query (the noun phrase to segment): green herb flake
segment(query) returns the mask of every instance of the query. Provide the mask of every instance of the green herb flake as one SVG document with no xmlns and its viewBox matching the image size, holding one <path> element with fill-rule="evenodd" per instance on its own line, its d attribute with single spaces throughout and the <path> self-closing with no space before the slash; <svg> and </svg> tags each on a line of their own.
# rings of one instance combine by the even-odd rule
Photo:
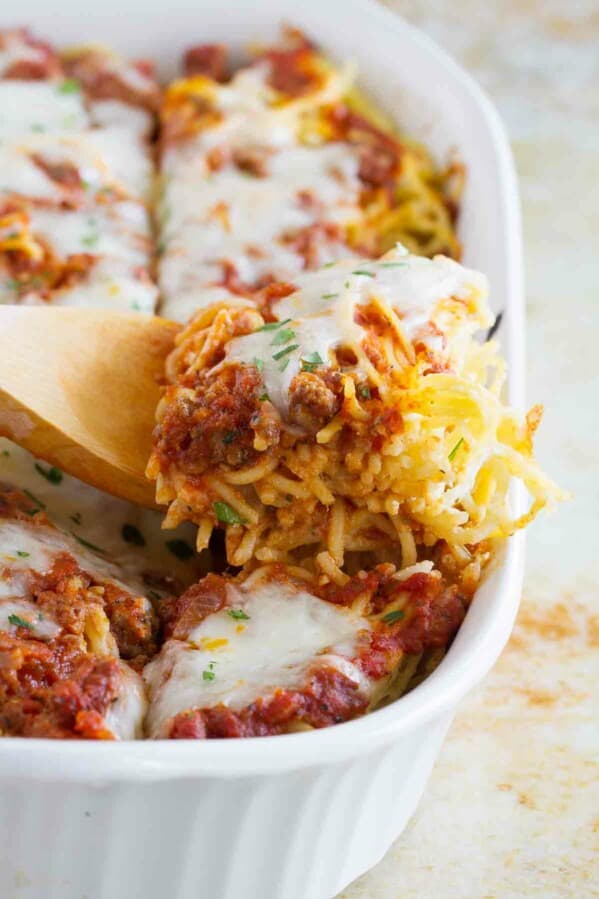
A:
<svg viewBox="0 0 599 899">
<path fill-rule="evenodd" d="M 292 344 L 277 352 L 273 354 L 272 358 L 276 361 L 278 361 L 290 353 L 299 348 L 299 344 Z"/>
<path fill-rule="evenodd" d="M 290 360 L 287 358 L 282 361 L 278 367 L 279 372 L 284 372 L 287 368 L 289 364 Z"/>
<path fill-rule="evenodd" d="M 33 123 L 31 126 L 31 131 L 35 133 L 44 133 L 46 129 L 42 124 L 37 123 Z"/>
<path fill-rule="evenodd" d="M 380 267 L 387 268 L 407 267 L 409 263 L 403 262 L 379 262 Z"/>
<path fill-rule="evenodd" d="M 267 392 L 263 392 L 258 398 L 260 402 L 264 402 L 270 400 L 269 396 Z"/>
<path fill-rule="evenodd" d="M 330 293 L 326 294 L 323 294 L 321 298 L 324 300 L 327 300 L 336 298 L 340 295 L 337 293 Z"/>
<path fill-rule="evenodd" d="M 129 307 L 135 311 L 139 312 L 141 311 L 141 307 L 138 301 L 132 301 Z"/>
<path fill-rule="evenodd" d="M 186 541 L 179 539 L 166 541 L 165 545 L 171 553 L 179 559 L 183 561 L 190 559 L 195 554 L 193 550 Z"/>
<path fill-rule="evenodd" d="M 24 488 L 23 492 L 30 500 L 36 504 L 38 508 L 34 510 L 26 513 L 32 515 L 41 510 L 46 508 L 46 505 L 31 492 Z"/>
<path fill-rule="evenodd" d="M 161 595 L 156 591 L 154 590 L 149 590 L 148 592 L 148 596 L 152 599 L 156 601 L 158 601 L 162 599 Z"/>
<path fill-rule="evenodd" d="M 61 470 L 55 467 L 44 468 L 40 463 L 35 463 L 35 470 L 50 483 L 54 485 L 57 485 L 61 483 L 63 479 L 63 474 Z"/>
<path fill-rule="evenodd" d="M 122 539 L 126 542 L 136 546 L 146 546 L 146 541 L 143 535 L 137 527 L 126 522 L 122 527 L 121 532 Z"/>
<path fill-rule="evenodd" d="M 214 681 L 215 677 L 214 667 L 216 663 L 214 661 L 210 661 L 208 665 L 207 669 L 204 670 L 202 674 L 203 680 L 208 681 Z"/>
<path fill-rule="evenodd" d="M 222 501 L 215 501 L 213 504 L 213 509 L 217 519 L 219 521 L 226 524 L 237 525 L 244 524 L 245 520 L 229 505 Z"/>
<path fill-rule="evenodd" d="M 371 399 L 371 391 L 369 386 L 365 384 L 360 384 L 357 388 L 357 393 L 361 399 Z"/>
<path fill-rule="evenodd" d="M 271 342 L 271 346 L 280 346 L 288 343 L 296 337 L 296 333 L 290 328 L 284 328 L 277 331 L 272 341 Z"/>
<path fill-rule="evenodd" d="M 103 553 L 107 552 L 100 547 L 71 532 L 72 536 L 76 539 L 78 543 L 86 548 L 90 549 L 95 552 Z"/>
<path fill-rule="evenodd" d="M 98 243 L 99 239 L 99 233 L 93 233 L 88 235 L 84 235 L 81 239 L 81 243 L 86 246 L 92 248 Z"/>
<path fill-rule="evenodd" d="M 333 260 L 321 266 L 322 269 L 327 269 L 335 265 L 337 261 Z"/>
<path fill-rule="evenodd" d="M 264 366 L 264 360 L 258 357 L 254 357 L 251 361 L 252 363 L 260 373 L 262 373 Z"/>
<path fill-rule="evenodd" d="M 282 327 L 293 320 L 289 318 L 278 322 L 273 322 L 267 323 L 262 326 L 258 328 L 256 333 L 262 331 L 269 331 L 276 330 Z"/>
<path fill-rule="evenodd" d="M 404 611 L 397 609 L 389 612 L 382 616 L 382 621 L 386 624 L 394 624 L 402 620 L 405 616 Z"/>
<path fill-rule="evenodd" d="M 353 276 L 354 275 L 361 276 L 365 276 L 370 278 L 374 278 L 375 274 L 366 270 L 356 270 L 352 271 Z"/>
<path fill-rule="evenodd" d="M 227 613 L 232 619 L 237 620 L 250 620 L 250 616 L 246 614 L 246 612 L 241 609 L 228 609 Z"/>
<path fill-rule="evenodd" d="M 28 558 L 30 555 L 30 553 L 25 551 L 17 550 L 16 555 L 21 558 Z"/>
<path fill-rule="evenodd" d="M 448 459 L 450 462 L 453 461 L 456 455 L 464 441 L 462 436 L 455 445 L 449 454 Z"/>
<path fill-rule="evenodd" d="M 79 93 L 80 89 L 80 86 L 78 81 L 74 79 L 65 79 L 58 87 L 58 91 L 62 94 L 70 94 Z"/>
<path fill-rule="evenodd" d="M 222 440 L 223 444 L 228 445 L 234 442 L 237 437 L 238 433 L 236 430 L 231 430 L 224 433 Z"/>
<path fill-rule="evenodd" d="M 8 615 L 8 622 L 12 625 L 16 627 L 21 627 L 25 628 L 29 630 L 33 630 L 34 626 L 31 622 L 23 618 L 16 614 L 12 613 Z"/>
<path fill-rule="evenodd" d="M 10 458 L 10 454 L 9 450 L 5 449 L 2 452 L 2 456 L 6 458 Z"/>
<path fill-rule="evenodd" d="M 302 371 L 312 372 L 317 367 L 325 364 L 323 360 L 318 352 L 311 352 L 313 353 L 304 354 L 301 358 L 301 365 Z"/>
</svg>

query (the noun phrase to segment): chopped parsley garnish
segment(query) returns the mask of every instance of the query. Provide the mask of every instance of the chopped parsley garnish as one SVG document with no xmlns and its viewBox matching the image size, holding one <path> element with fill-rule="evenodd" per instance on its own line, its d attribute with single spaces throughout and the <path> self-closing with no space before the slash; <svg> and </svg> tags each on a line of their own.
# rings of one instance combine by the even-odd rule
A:
<svg viewBox="0 0 599 899">
<path fill-rule="evenodd" d="M 35 503 L 38 507 L 37 509 L 27 513 L 31 515 L 34 514 L 41 509 L 45 509 L 47 506 L 32 493 L 28 490 L 24 488 L 23 492 L 31 501 Z"/>
<path fill-rule="evenodd" d="M 138 301 L 134 301 L 130 303 L 130 308 L 137 312 L 141 311 L 141 307 Z"/>
<path fill-rule="evenodd" d="M 193 550 L 186 541 L 180 539 L 168 540 L 165 544 L 169 551 L 179 559 L 183 561 L 190 559 L 193 555 Z"/>
<path fill-rule="evenodd" d="M 69 94 L 78 93 L 80 90 L 80 86 L 78 81 L 74 79 L 65 79 L 58 87 L 59 92 L 63 94 Z"/>
<path fill-rule="evenodd" d="M 53 466 L 46 469 L 38 463 L 35 463 L 35 470 L 41 475 L 50 483 L 56 485 L 60 484 L 63 479 L 63 474 L 61 470 Z"/>
<path fill-rule="evenodd" d="M 260 373 L 263 371 L 264 365 L 264 360 L 258 357 L 253 357 L 252 362 L 252 363 L 257 369 Z"/>
<path fill-rule="evenodd" d="M 402 620 L 405 616 L 404 610 L 394 610 L 383 615 L 381 620 L 386 624 L 393 624 Z"/>
<path fill-rule="evenodd" d="M 464 441 L 462 436 L 455 445 L 451 451 L 448 456 L 448 461 L 453 461 L 457 453 Z"/>
<path fill-rule="evenodd" d="M 223 444 L 228 445 L 234 442 L 238 434 L 237 430 L 231 430 L 224 433 L 222 440 Z"/>
<path fill-rule="evenodd" d="M 289 328 L 282 328 L 284 329 L 278 330 L 271 342 L 271 346 L 280 346 L 287 343 L 292 340 L 296 337 L 295 331 Z"/>
<path fill-rule="evenodd" d="M 262 331 L 267 331 L 276 330 L 289 323 L 292 320 L 289 318 L 278 322 L 273 322 L 267 323 L 262 326 L 258 328 L 256 333 Z"/>
<path fill-rule="evenodd" d="M 72 536 L 84 547 L 100 553 L 105 553 L 105 550 L 98 546 L 71 532 Z"/>
<path fill-rule="evenodd" d="M 99 239 L 99 233 L 90 233 L 92 234 L 84 235 L 81 239 L 81 243 L 90 248 L 94 246 L 98 243 Z"/>
<path fill-rule="evenodd" d="M 246 614 L 246 612 L 241 609 L 228 609 L 227 613 L 232 619 L 237 620 L 249 620 L 250 616 Z"/>
<path fill-rule="evenodd" d="M 335 265 L 336 263 L 336 261 L 334 260 L 322 265 L 322 267 L 320 268 L 326 269 L 331 267 Z"/>
<path fill-rule="evenodd" d="M 334 298 L 338 297 L 339 293 L 330 293 L 326 294 L 323 294 L 321 298 L 324 300 L 334 299 Z"/>
<path fill-rule="evenodd" d="M 136 546 L 146 546 L 146 541 L 143 535 L 137 527 L 126 522 L 123 526 L 121 531 L 122 539 L 126 542 Z"/>
<path fill-rule="evenodd" d="M 30 553 L 25 551 L 17 550 L 16 553 L 18 557 L 24 558 L 28 558 L 30 555 Z"/>
<path fill-rule="evenodd" d="M 213 681 L 215 678 L 214 665 L 217 664 L 213 661 L 211 661 L 208 666 L 208 668 L 204 670 L 202 674 L 203 680 L 208 681 Z"/>
<path fill-rule="evenodd" d="M 299 348 L 299 344 L 292 344 L 277 352 L 273 354 L 272 358 L 276 361 L 281 359 L 290 353 Z"/>
<path fill-rule="evenodd" d="M 379 265 L 386 268 L 405 267 L 409 264 L 405 262 L 380 262 Z"/>
<path fill-rule="evenodd" d="M 20 617 L 19 615 L 12 613 L 8 615 L 8 620 L 11 625 L 18 627 L 22 627 L 30 630 L 34 630 L 34 625 L 29 621 Z"/>
<path fill-rule="evenodd" d="M 278 368 L 280 372 L 284 372 L 288 366 L 290 361 L 287 357 L 286 359 L 283 359 L 283 360 L 278 367 Z"/>
<path fill-rule="evenodd" d="M 371 399 L 371 391 L 369 386 L 365 384 L 360 384 L 357 388 L 357 392 L 360 398 L 365 399 Z"/>
<path fill-rule="evenodd" d="M 373 278 L 375 277 L 374 273 L 370 272 L 366 270 L 355 270 L 351 272 L 354 275 L 359 275 L 368 277 Z"/>
<path fill-rule="evenodd" d="M 77 512 L 70 516 L 70 520 L 74 522 L 75 524 L 79 525 L 83 522 L 82 521 L 81 513 Z"/>
<path fill-rule="evenodd" d="M 221 523 L 236 525 L 245 523 L 244 519 L 229 505 L 225 502 L 221 501 L 214 501 L 213 506 L 214 512 L 218 521 L 223 522 Z"/>
<path fill-rule="evenodd" d="M 10 452 L 6 449 L 5 448 L 2 452 L 2 456 L 7 458 L 10 457 Z"/>
<path fill-rule="evenodd" d="M 317 366 L 324 365 L 324 361 L 318 352 L 313 352 L 303 355 L 301 358 L 301 365 L 302 371 L 313 372 Z"/>
<path fill-rule="evenodd" d="M 264 402 L 270 400 L 269 396 L 267 392 L 263 392 L 258 398 L 260 402 Z"/>
<path fill-rule="evenodd" d="M 34 123 L 31 127 L 31 130 L 36 133 L 44 133 L 46 129 L 43 125 L 38 123 Z"/>
</svg>

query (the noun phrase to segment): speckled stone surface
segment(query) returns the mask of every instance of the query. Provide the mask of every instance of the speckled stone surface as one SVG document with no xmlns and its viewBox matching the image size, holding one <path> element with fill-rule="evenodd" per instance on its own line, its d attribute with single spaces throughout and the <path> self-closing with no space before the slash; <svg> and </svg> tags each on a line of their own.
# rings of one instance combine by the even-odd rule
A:
<svg viewBox="0 0 599 899">
<path fill-rule="evenodd" d="M 599 896 L 599 128 L 599 9 L 596 0 L 488 0 L 390 0 L 387 5 L 430 34 L 469 70 L 493 98 L 508 128 L 518 169 L 523 206 L 527 285 L 529 401 L 545 403 L 546 415 L 538 439 L 538 455 L 551 475 L 575 495 L 572 501 L 534 525 L 529 535 L 526 582 L 519 620 L 509 646 L 488 679 L 462 704 L 418 811 L 404 834 L 378 866 L 343 893 L 345 899 L 502 899 Z"/>
</svg>

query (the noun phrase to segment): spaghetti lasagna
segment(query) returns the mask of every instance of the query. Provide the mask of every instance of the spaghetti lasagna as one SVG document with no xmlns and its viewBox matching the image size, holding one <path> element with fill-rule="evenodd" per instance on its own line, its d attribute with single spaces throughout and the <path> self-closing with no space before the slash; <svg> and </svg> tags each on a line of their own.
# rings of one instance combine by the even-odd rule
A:
<svg viewBox="0 0 599 899">
<path fill-rule="evenodd" d="M 258 52 L 253 62 L 229 75 L 224 47 L 196 47 L 185 56 L 187 76 L 166 88 L 161 111 L 161 163 L 162 197 L 159 214 L 160 250 L 159 278 L 162 294 L 162 314 L 184 322 L 197 308 L 234 294 L 250 297 L 270 282 L 290 280 L 303 271 L 349 255 L 378 257 L 400 240 L 415 253 L 460 255 L 454 227 L 457 166 L 437 173 L 425 149 L 400 137 L 392 125 L 353 90 L 351 69 L 337 69 L 303 38 L 292 32 L 281 46 Z"/>
<path fill-rule="evenodd" d="M 389 560 L 412 566 L 425 551 L 463 569 L 464 582 L 474 588 L 494 538 L 506 537 L 530 520 L 556 491 L 532 461 L 532 438 L 540 410 L 521 418 L 500 401 L 502 367 L 494 343 L 479 344 L 472 336 L 492 321 L 486 304 L 486 279 L 443 256 L 430 260 L 395 249 L 376 262 L 346 260 L 266 289 L 256 302 L 219 303 L 201 311 L 181 333 L 167 364 L 168 385 L 160 405 L 148 474 L 157 480 L 157 501 L 169 504 L 166 527 L 190 519 L 198 525 L 198 549 L 207 545 L 214 527 L 225 528 L 228 562 L 238 566 L 256 560 L 302 563 L 341 584 L 348 578 L 347 567 Z M 522 480 L 533 498 L 527 514 L 515 520 L 509 511 L 508 486 L 513 477 Z"/>
<path fill-rule="evenodd" d="M 117 569 L 87 550 L 73 538 L 59 530 L 50 522 L 34 497 L 6 485 L 0 489 L 0 736 L 25 736 L 102 739 L 130 739 L 140 735 L 146 704 L 142 682 L 138 670 L 155 650 L 156 621 L 149 601 L 120 582 Z"/>
<path fill-rule="evenodd" d="M 152 241 L 148 208 L 153 174 L 147 137 L 153 125 L 159 90 L 146 66 L 140 69 L 99 48 L 73 51 L 65 58 L 22 31 L 0 32 L 0 164 L 3 174 L 0 189 L 0 303 L 48 303 L 153 311 L 158 293 L 152 278 Z"/>
<path fill-rule="evenodd" d="M 159 655 L 143 670 L 151 701 L 147 722 L 150 737 L 199 738 L 263 736 L 321 727 L 349 720 L 401 694 L 435 659 L 455 633 L 464 616 L 464 604 L 455 587 L 448 586 L 430 562 L 398 573 L 392 565 L 384 565 L 350 579 L 342 588 L 331 584 L 321 586 L 303 570 L 279 565 L 264 566 L 234 579 L 212 574 L 163 607 L 167 638 Z"/>
</svg>

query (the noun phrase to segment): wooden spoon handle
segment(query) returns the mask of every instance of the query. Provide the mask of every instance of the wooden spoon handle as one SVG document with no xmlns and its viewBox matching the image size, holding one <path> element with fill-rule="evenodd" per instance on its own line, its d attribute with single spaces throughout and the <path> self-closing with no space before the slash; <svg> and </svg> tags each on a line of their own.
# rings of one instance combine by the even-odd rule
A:
<svg viewBox="0 0 599 899">
<path fill-rule="evenodd" d="M 143 475 L 149 453 L 156 406 L 160 397 L 159 383 L 164 371 L 164 361 L 173 344 L 179 325 L 156 317 L 91 309 L 0 306 L 0 433 L 61 469 L 105 491 L 143 505 L 154 506 L 153 488 Z"/>
</svg>

